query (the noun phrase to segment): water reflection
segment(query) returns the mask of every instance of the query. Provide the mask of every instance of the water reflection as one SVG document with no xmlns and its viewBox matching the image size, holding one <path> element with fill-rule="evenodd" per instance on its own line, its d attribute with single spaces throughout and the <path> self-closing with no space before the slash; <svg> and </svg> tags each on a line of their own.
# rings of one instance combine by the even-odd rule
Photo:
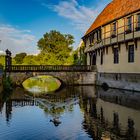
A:
<svg viewBox="0 0 140 140">
<path fill-rule="evenodd" d="M 110 89 L 109 91 L 104 91 L 100 88 L 98 88 L 91 86 L 81 86 L 77 87 L 68 87 L 58 92 L 53 94 L 45 95 L 39 98 L 35 98 L 28 96 L 22 88 L 18 88 L 14 90 L 12 94 L 7 95 L 4 93 L 0 93 L 0 111 L 1 113 L 0 118 L 0 122 L 2 123 L 2 127 L 0 123 L 0 129 L 3 129 L 12 135 L 14 135 L 14 131 L 18 130 L 12 130 L 14 122 L 19 121 L 17 116 L 16 107 L 19 112 L 25 111 L 26 112 L 32 112 L 33 109 L 37 110 L 37 108 L 43 111 L 45 116 L 37 114 L 36 115 L 38 121 L 38 129 L 37 134 L 42 134 L 42 138 L 40 135 L 35 136 L 35 134 L 31 132 L 27 136 L 31 135 L 32 139 L 79 139 L 109 140 L 140 140 L 140 111 L 138 106 L 140 106 L 140 94 L 117 90 Z M 23 127 L 22 130 L 29 129 L 28 127 L 29 125 L 34 130 L 32 125 L 37 123 L 31 121 L 29 116 L 28 126 L 26 126 L 26 122 L 20 122 L 25 124 L 21 124 L 16 127 Z M 0 132 L 0 139 L 5 138 L 4 133 Z M 7 123 L 10 127 L 4 126 L 4 117 Z M 48 122 L 45 126 L 45 122 L 44 118 L 48 118 Z M 49 134 L 44 132 L 44 129 L 52 132 Z M 20 135 L 21 139 L 24 139 L 25 136 Z M 26 108 L 24 111 L 25 107 L 32 107 L 30 108 Z M 10 136 L 6 138 L 10 140 Z M 14 136 L 18 137 L 18 134 Z"/>
<path fill-rule="evenodd" d="M 61 86 L 61 82 L 57 79 L 52 76 L 42 75 L 40 76 L 32 77 L 28 79 L 23 82 L 23 87 L 28 91 L 31 93 L 36 94 L 45 93 L 45 94 L 49 92 L 55 91 Z"/>
</svg>

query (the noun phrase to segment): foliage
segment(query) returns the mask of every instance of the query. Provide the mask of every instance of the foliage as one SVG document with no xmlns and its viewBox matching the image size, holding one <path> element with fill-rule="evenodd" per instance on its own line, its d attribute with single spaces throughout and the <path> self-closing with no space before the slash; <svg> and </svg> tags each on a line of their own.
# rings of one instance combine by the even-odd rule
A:
<svg viewBox="0 0 140 140">
<path fill-rule="evenodd" d="M 11 76 L 5 77 L 7 76 L 4 76 L 3 81 L 3 86 L 5 91 L 10 91 L 14 88 L 11 87 L 13 87 L 11 78 L 9 77 Z"/>
<path fill-rule="evenodd" d="M 28 55 L 24 57 L 23 62 L 22 64 L 25 65 L 37 65 L 38 63 L 36 60 L 36 56 L 32 55 Z"/>
<path fill-rule="evenodd" d="M 81 44 L 81 45 L 77 50 L 79 54 L 78 55 L 78 63 L 79 61 L 81 65 L 86 65 L 86 54 L 84 53 L 85 47 L 84 43 Z"/>
<path fill-rule="evenodd" d="M 40 56 L 41 58 L 43 55 L 44 62 L 47 62 L 48 65 L 63 65 L 67 60 L 70 56 L 72 51 L 72 45 L 74 42 L 74 37 L 72 35 L 68 34 L 61 34 L 60 32 L 53 30 L 48 33 L 44 34 L 43 38 L 41 38 L 38 42 L 38 47 L 41 51 L 40 55 L 38 57 Z"/>
<path fill-rule="evenodd" d="M 57 79 L 51 76 L 41 75 L 43 76 L 40 76 L 32 77 L 24 81 L 22 85 L 23 85 L 24 88 L 28 91 L 33 92 L 33 95 L 35 91 L 37 96 L 38 95 L 49 93 L 57 90 L 61 86 L 61 82 Z"/>
<path fill-rule="evenodd" d="M 81 63 L 80 62 L 78 56 L 78 50 L 77 50 L 73 52 L 73 64 L 77 65 Z"/>
<path fill-rule="evenodd" d="M 39 40 L 37 44 L 40 51 L 41 52 L 37 55 L 28 55 L 24 52 L 17 54 L 16 55 L 12 60 L 12 64 L 17 65 L 15 64 L 22 65 L 75 65 L 80 64 L 80 61 L 78 57 L 78 51 L 73 51 L 72 46 L 72 45 L 74 42 L 74 38 L 72 35 L 68 34 L 63 34 L 58 31 L 53 30 L 48 33 L 45 33 L 41 39 Z M 0 65 L 1 63 L 4 67 L 5 61 L 5 56 L 0 56 Z"/>
<path fill-rule="evenodd" d="M 20 54 L 16 54 L 16 56 L 14 58 L 17 64 L 22 64 L 23 63 L 23 59 L 28 55 L 25 53 L 18 53 Z"/>
<path fill-rule="evenodd" d="M 0 65 L 4 66 L 5 64 L 5 56 L 4 55 L 0 55 Z"/>
</svg>

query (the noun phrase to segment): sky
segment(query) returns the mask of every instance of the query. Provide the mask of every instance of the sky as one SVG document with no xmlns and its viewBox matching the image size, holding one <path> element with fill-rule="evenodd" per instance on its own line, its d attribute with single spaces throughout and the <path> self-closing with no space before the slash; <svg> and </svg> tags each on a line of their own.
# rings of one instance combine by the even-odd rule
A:
<svg viewBox="0 0 140 140">
<path fill-rule="evenodd" d="M 35 54 L 39 53 L 37 45 L 38 40 L 47 32 L 51 30 L 55 30 L 59 31 L 64 34 L 69 34 L 73 35 L 75 39 L 75 43 L 73 45 L 74 49 L 76 49 L 80 42 L 81 38 L 96 18 L 97 16 L 103 9 L 111 0 L 0 0 L 0 54 L 8 48 L 13 54 L 24 52 L 31 54 Z"/>
</svg>

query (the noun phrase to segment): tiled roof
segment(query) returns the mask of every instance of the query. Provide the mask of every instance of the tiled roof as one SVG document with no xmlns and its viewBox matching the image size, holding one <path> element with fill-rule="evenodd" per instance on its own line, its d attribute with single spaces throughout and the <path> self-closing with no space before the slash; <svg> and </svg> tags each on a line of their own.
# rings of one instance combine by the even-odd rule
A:
<svg viewBox="0 0 140 140">
<path fill-rule="evenodd" d="M 86 35 L 88 34 L 95 29 L 113 20 L 117 18 L 119 18 L 135 11 L 140 9 L 140 0 L 113 0 L 112 2 L 107 5 L 104 9 L 98 16 L 91 26 L 87 31 L 85 34 Z"/>
</svg>

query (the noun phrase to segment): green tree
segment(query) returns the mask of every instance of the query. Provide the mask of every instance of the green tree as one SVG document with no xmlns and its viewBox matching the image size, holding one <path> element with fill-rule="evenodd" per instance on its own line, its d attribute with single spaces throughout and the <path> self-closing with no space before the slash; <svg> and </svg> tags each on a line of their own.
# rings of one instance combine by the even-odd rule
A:
<svg viewBox="0 0 140 140">
<path fill-rule="evenodd" d="M 5 66 L 5 56 L 4 55 L 0 55 L 0 65 Z"/>
<path fill-rule="evenodd" d="M 28 55 L 24 57 L 23 62 L 22 64 L 27 65 L 38 65 L 39 64 L 37 60 L 36 62 L 36 56 L 32 55 Z"/>
<path fill-rule="evenodd" d="M 65 63 L 68 58 L 69 57 L 70 57 L 72 50 L 72 45 L 74 42 L 74 37 L 72 35 L 68 34 L 61 34 L 60 32 L 53 30 L 48 33 L 44 34 L 44 35 L 38 42 L 38 48 L 39 48 L 41 52 L 39 56 L 38 55 L 38 59 L 42 57 L 43 57 L 44 64 L 45 63 L 53 65 L 60 65 Z"/>
<path fill-rule="evenodd" d="M 23 59 L 28 55 L 25 53 L 18 53 L 20 54 L 16 54 L 16 57 L 15 55 L 14 59 L 16 62 L 16 64 L 22 64 L 23 63 Z"/>
<path fill-rule="evenodd" d="M 84 53 L 85 47 L 84 42 L 83 42 L 80 47 L 78 51 L 80 56 L 80 61 L 82 65 L 86 65 L 86 54 Z"/>
</svg>

